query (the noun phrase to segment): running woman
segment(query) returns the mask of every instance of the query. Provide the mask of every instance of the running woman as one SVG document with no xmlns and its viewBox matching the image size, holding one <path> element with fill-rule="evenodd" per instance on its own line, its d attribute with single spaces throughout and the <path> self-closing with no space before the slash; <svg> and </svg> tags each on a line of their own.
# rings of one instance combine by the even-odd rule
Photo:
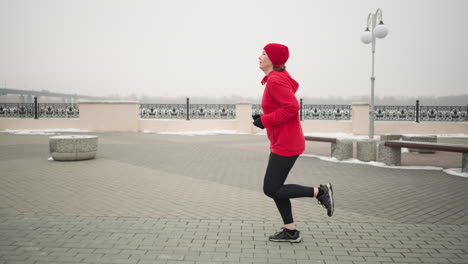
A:
<svg viewBox="0 0 468 264">
<path fill-rule="evenodd" d="M 268 138 L 270 142 L 270 155 L 264 179 L 263 192 L 274 200 L 284 223 L 284 227 L 280 231 L 269 237 L 269 241 L 280 242 L 301 242 L 302 239 L 293 219 L 290 199 L 304 197 L 317 197 L 318 203 L 327 209 L 327 216 L 332 217 L 334 210 L 333 189 L 330 183 L 314 187 L 303 186 L 294 184 L 284 184 L 288 175 L 299 155 L 305 151 L 305 141 L 299 117 L 299 103 L 295 96 L 299 86 L 298 82 L 293 79 L 286 70 L 285 64 L 289 57 L 289 50 L 287 46 L 275 43 L 270 43 L 264 47 L 263 51 L 259 58 L 259 68 L 266 74 L 261 82 L 265 87 L 261 104 L 264 114 L 253 116 L 253 124 L 262 129 L 266 129 Z"/>
</svg>

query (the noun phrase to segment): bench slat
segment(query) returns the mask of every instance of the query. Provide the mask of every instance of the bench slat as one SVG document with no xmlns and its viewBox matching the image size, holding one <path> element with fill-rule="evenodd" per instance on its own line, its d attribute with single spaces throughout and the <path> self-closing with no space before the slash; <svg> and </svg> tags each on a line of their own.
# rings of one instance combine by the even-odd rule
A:
<svg viewBox="0 0 468 264">
<path fill-rule="evenodd" d="M 468 153 L 468 146 L 466 145 L 449 144 L 437 143 L 416 142 L 412 141 L 385 141 L 384 145 L 387 147 L 397 147 L 412 148 L 430 150 L 440 151 L 455 152 Z"/>
<path fill-rule="evenodd" d="M 316 141 L 323 142 L 336 143 L 336 138 L 317 137 L 311 136 L 305 136 L 305 140 L 310 141 Z"/>
</svg>

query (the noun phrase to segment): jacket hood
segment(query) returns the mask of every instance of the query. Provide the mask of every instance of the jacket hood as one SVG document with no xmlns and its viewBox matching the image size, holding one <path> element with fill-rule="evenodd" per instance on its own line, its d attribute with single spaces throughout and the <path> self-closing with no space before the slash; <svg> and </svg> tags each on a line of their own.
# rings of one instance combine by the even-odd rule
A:
<svg viewBox="0 0 468 264">
<path fill-rule="evenodd" d="M 286 81 L 293 89 L 293 90 L 295 94 L 299 87 L 299 83 L 291 77 L 289 73 L 285 70 L 286 71 L 277 72 L 279 71 L 273 71 L 271 72 L 262 79 L 261 84 L 264 85 L 269 80 L 277 80 Z"/>
</svg>

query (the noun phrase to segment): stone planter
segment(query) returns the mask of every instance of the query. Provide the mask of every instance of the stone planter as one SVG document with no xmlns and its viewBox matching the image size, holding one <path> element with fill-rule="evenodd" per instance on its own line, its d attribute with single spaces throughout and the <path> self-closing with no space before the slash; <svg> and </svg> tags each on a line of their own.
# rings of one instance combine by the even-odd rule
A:
<svg viewBox="0 0 468 264">
<path fill-rule="evenodd" d="M 463 153 L 462 156 L 462 172 L 464 173 L 468 173 L 468 153 Z"/>
<path fill-rule="evenodd" d="M 402 135 L 398 134 L 381 134 L 380 137 L 380 141 L 385 141 L 396 140 L 400 140 L 402 137 Z"/>
<path fill-rule="evenodd" d="M 337 139 L 336 142 L 331 144 L 331 156 L 334 157 L 339 160 L 344 160 L 353 158 L 353 141 L 348 139 Z"/>
<path fill-rule="evenodd" d="M 380 142 L 378 145 L 378 150 L 377 161 L 392 166 L 400 166 L 401 164 L 401 148 L 397 148 L 389 147 L 384 146 L 384 142 Z"/>
<path fill-rule="evenodd" d="M 50 153 L 53 159 L 59 161 L 74 161 L 91 159 L 95 158 L 98 147 L 98 137 L 91 135 L 65 135 L 63 136 L 55 136 L 49 137 L 49 147 Z"/>
<path fill-rule="evenodd" d="M 367 162 L 370 161 L 376 161 L 376 153 L 377 143 L 378 141 L 374 139 L 367 139 L 363 140 L 358 140 L 356 144 L 357 144 L 357 153 L 356 155 L 358 160 Z"/>
</svg>

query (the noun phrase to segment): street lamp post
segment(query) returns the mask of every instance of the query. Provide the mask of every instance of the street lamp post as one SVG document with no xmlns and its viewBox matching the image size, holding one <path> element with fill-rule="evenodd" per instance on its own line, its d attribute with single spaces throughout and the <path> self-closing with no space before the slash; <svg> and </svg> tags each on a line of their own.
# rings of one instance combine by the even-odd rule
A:
<svg viewBox="0 0 468 264">
<path fill-rule="evenodd" d="M 375 78 L 374 74 L 375 54 L 376 38 L 384 38 L 388 33 L 388 29 L 383 23 L 382 16 L 382 12 L 380 8 L 374 13 L 369 13 L 367 20 L 367 26 L 365 30 L 361 36 L 361 40 L 364 44 L 368 44 L 372 43 L 372 64 L 371 87 L 371 98 L 370 109 L 369 116 L 370 114 L 369 125 L 369 139 L 374 139 L 374 118 L 375 114 L 374 107 L 374 92 Z M 377 20 L 379 20 L 379 24 L 377 24 Z M 371 28 L 371 30 L 368 29 Z"/>
</svg>

